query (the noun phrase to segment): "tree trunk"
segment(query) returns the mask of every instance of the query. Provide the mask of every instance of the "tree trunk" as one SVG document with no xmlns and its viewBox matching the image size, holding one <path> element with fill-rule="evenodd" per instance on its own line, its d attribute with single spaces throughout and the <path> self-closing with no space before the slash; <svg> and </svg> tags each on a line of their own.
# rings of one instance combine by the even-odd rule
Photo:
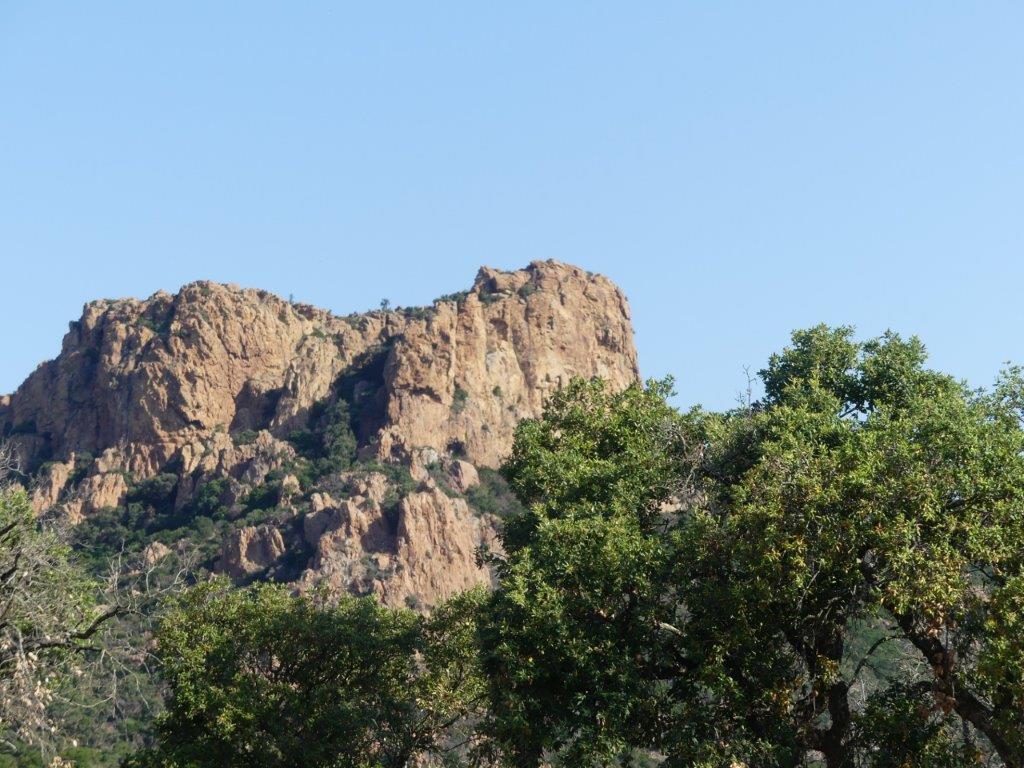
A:
<svg viewBox="0 0 1024 768">
<path fill-rule="evenodd" d="M 831 722 L 827 730 L 816 729 L 812 732 L 813 747 L 824 755 L 827 768 L 853 768 L 854 764 L 852 751 L 847 742 L 852 719 L 849 703 L 849 685 L 840 679 L 822 691 L 814 691 L 812 702 L 812 717 L 827 711 Z M 819 633 L 812 643 L 805 642 L 795 631 L 784 631 L 787 639 L 804 661 L 811 679 L 822 674 L 819 657 L 832 661 L 838 668 L 844 653 L 843 627 L 835 626 Z"/>
<path fill-rule="evenodd" d="M 821 733 L 820 747 L 825 759 L 827 768 L 853 768 L 853 756 L 846 741 L 852 720 L 852 716 L 849 708 L 848 687 L 846 683 L 841 681 L 831 685 L 827 692 L 827 703 L 831 722 L 830 729 Z"/>
</svg>

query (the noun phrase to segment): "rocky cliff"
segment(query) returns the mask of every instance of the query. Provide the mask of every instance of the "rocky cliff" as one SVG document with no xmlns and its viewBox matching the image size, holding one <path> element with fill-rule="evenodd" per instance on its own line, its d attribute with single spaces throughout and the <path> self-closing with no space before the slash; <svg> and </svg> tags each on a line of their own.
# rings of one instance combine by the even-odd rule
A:
<svg viewBox="0 0 1024 768">
<path fill-rule="evenodd" d="M 508 450 L 517 421 L 538 414 L 547 395 L 573 377 L 601 376 L 623 388 L 639 378 L 628 307 L 624 295 L 607 279 L 564 264 L 539 261 L 516 273 L 481 268 L 470 291 L 438 299 L 431 307 L 339 316 L 263 292 L 204 282 L 188 285 L 174 296 L 158 292 L 147 300 L 93 301 L 72 324 L 59 357 L 40 366 L 12 396 L 0 397 L 0 430 L 35 476 L 34 499 L 39 510 L 55 510 L 95 530 L 115 523 L 170 552 L 176 540 L 217 540 L 216 567 L 239 579 L 273 578 L 379 595 L 388 604 L 428 605 L 487 576 L 475 565 L 474 550 L 493 537 L 502 504 L 500 482 L 492 472 Z"/>
</svg>

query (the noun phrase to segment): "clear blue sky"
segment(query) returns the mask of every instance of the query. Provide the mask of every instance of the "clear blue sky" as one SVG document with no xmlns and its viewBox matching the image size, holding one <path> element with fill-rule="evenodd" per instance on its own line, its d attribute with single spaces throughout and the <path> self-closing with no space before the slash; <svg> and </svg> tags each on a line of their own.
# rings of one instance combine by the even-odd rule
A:
<svg viewBox="0 0 1024 768">
<path fill-rule="evenodd" d="M 0 391 L 10 391 L 42 360 L 55 355 L 67 324 L 90 298 L 151 294 L 201 277 L 265 288 L 344 313 L 375 306 L 382 297 L 407 306 L 468 285 L 480 263 L 509 268 L 552 257 L 607 274 L 624 287 L 632 304 L 644 375 L 676 374 L 680 402 L 727 408 L 745 383 L 744 365 L 756 370 L 795 326 L 849 322 L 868 335 L 890 328 L 923 336 L 936 365 L 980 385 L 990 382 L 1004 360 L 1024 360 L 1024 6 L 1019 2 L 519 2 L 515 3 L 13 2 L 0 1 Z"/>
</svg>

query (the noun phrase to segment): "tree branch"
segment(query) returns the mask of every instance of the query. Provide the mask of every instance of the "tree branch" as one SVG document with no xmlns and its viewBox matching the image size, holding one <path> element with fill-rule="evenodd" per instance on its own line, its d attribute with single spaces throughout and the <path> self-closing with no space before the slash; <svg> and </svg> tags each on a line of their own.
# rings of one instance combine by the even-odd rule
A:
<svg viewBox="0 0 1024 768">
<path fill-rule="evenodd" d="M 978 697 L 961 684 L 955 673 L 955 661 L 953 656 L 938 638 L 922 629 L 910 614 L 896 614 L 897 622 L 908 640 L 920 651 L 931 668 L 935 678 L 932 688 L 936 692 L 950 698 L 956 712 L 986 736 L 1008 768 L 1024 768 L 1024 754 L 1010 742 L 1010 735 L 1005 733 L 996 721 L 996 713 Z"/>
</svg>

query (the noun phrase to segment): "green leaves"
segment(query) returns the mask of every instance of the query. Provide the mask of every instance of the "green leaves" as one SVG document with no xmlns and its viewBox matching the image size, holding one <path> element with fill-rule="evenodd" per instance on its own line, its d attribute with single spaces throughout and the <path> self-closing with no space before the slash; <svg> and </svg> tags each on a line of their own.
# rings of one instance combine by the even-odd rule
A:
<svg viewBox="0 0 1024 768">
<path fill-rule="evenodd" d="M 712 444 L 702 473 L 718 509 L 694 536 L 711 536 L 718 550 L 728 553 L 719 576 L 728 581 L 731 610 L 758 617 L 786 647 L 797 673 L 790 692 L 792 731 L 807 746 L 824 752 L 827 764 L 844 765 L 858 749 L 853 733 L 870 743 L 872 727 L 880 740 L 908 699 L 885 693 L 899 689 L 933 691 L 945 710 L 975 726 L 1009 765 L 1021 764 L 1015 735 L 1024 723 L 1019 700 L 1004 677 L 999 698 L 986 675 L 1013 674 L 1012 659 L 1022 653 L 1008 638 L 1019 630 L 1008 589 L 1020 575 L 1024 465 L 1024 444 L 1014 383 L 1004 380 L 992 395 L 970 391 L 952 378 L 924 368 L 924 347 L 915 339 L 904 341 L 894 333 L 857 345 L 849 328 L 818 328 L 794 334 L 792 347 L 773 357 L 764 372 L 766 399 L 727 418 L 713 417 Z M 846 657 L 854 626 L 871 616 L 888 632 L 902 636 L 906 654 L 916 653 L 931 672 L 923 678 L 908 661 L 896 679 L 871 681 L 880 691 L 867 705 L 854 697 L 851 680 L 835 674 Z M 918 697 L 916 706 L 925 706 L 917 760 L 926 765 L 949 736 Z M 736 626 L 723 621 L 711 630 L 727 648 Z M 828 727 L 817 723 L 827 713 Z"/>
<path fill-rule="evenodd" d="M 521 423 L 511 457 L 502 470 L 527 510 L 508 519 L 503 535 L 505 559 L 497 562 L 500 586 L 492 598 L 482 632 L 493 711 L 491 730 L 516 765 L 534 765 L 546 751 L 561 754 L 567 765 L 587 765 L 606 760 L 632 745 L 655 742 L 662 728 L 667 689 L 657 670 L 675 635 L 670 631 L 675 617 L 671 596 L 662 590 L 668 565 L 664 539 L 658 535 L 665 518 L 661 509 L 677 488 L 677 465 L 686 448 L 682 419 L 663 401 L 670 384 L 655 383 L 614 393 L 601 381 L 575 381 L 551 399 L 542 420 Z"/>
<path fill-rule="evenodd" d="M 1024 750 L 1024 731 L 1022 727 L 1024 708 L 1024 578 L 1019 573 L 994 590 L 979 634 L 982 645 L 978 657 L 978 687 L 993 704 L 993 709 L 1000 728 L 1018 751 Z"/>
<path fill-rule="evenodd" d="M 987 394 L 925 367 L 924 345 L 891 333 L 859 344 L 850 328 L 801 330 L 762 372 L 766 396 L 728 414 L 678 413 L 667 404 L 668 382 L 613 392 L 601 381 L 575 381 L 552 397 L 541 419 L 521 423 L 503 475 L 522 505 L 508 504 L 500 551 L 489 558 L 499 582 L 494 592 L 459 596 L 426 618 L 351 599 L 332 606 L 267 587 L 234 593 L 217 584 L 197 588 L 171 612 L 159 639 L 172 694 L 152 765 L 268 766 L 302 765 L 399 766 L 419 755 L 494 759 L 511 766 L 663 764 L 667 766 L 907 766 L 1024 765 L 1024 380 L 1011 368 Z"/>
<path fill-rule="evenodd" d="M 35 518 L 27 492 L 18 488 L 0 485 L 0 734 L 6 739 L 12 735 L 30 742 L 53 729 L 50 707 L 58 690 L 72 684 L 81 671 L 78 664 L 86 652 L 95 649 L 109 622 L 120 609 L 96 604 L 99 586 L 73 563 L 69 548 L 56 531 L 43 528 Z"/>
<path fill-rule="evenodd" d="M 158 748 L 137 757 L 135 765 L 198 766 L 405 766 L 413 756 L 445 751 L 457 726 L 473 712 L 483 687 L 476 666 L 474 611 L 482 596 L 470 592 L 441 607 L 430 620 L 408 611 L 386 609 L 370 599 L 345 598 L 330 606 L 317 597 L 294 596 L 279 586 L 265 585 L 239 591 L 220 581 L 195 587 L 177 601 L 163 621 L 158 636 L 158 651 L 170 690 L 167 712 L 157 721 Z"/>
<path fill-rule="evenodd" d="M 857 363 L 858 347 L 852 340 L 853 328 L 849 326 L 832 329 L 822 324 L 811 329 L 793 332 L 792 338 L 793 346 L 771 356 L 767 367 L 759 372 L 765 388 L 766 400 L 771 403 L 779 402 L 788 397 L 793 398 L 798 390 L 812 387 L 836 394 L 842 401 L 854 403 L 860 401 L 860 396 L 849 373 Z"/>
<path fill-rule="evenodd" d="M 502 469 L 513 491 L 530 511 L 507 521 L 503 541 L 507 551 L 514 551 L 542 517 L 610 517 L 622 514 L 644 528 L 652 525 L 663 501 L 670 497 L 677 481 L 676 465 L 685 448 L 680 416 L 663 401 L 671 388 L 671 382 L 650 382 L 646 388 L 633 387 L 621 392 L 612 392 L 602 380 L 585 381 L 577 379 L 551 397 L 542 420 L 526 420 L 519 425 L 511 456 Z"/>
<path fill-rule="evenodd" d="M 963 765 L 995 752 L 1007 765 L 1021 766 L 1024 582 L 1024 388 L 1019 371 L 1009 370 L 991 393 L 973 392 L 951 377 L 926 369 L 922 342 L 890 334 L 858 344 L 851 329 L 821 326 L 794 334 L 792 346 L 771 358 L 764 372 L 765 398 L 728 414 L 676 414 L 663 402 L 664 386 L 610 394 L 600 382 L 575 382 L 553 398 L 542 420 L 521 425 L 505 474 L 528 509 L 507 522 L 500 579 L 483 632 L 493 707 L 492 731 L 519 766 L 558 754 L 576 764 L 604 764 L 628 747 L 660 752 L 674 765 L 794 765 L 820 753 L 827 765 Z"/>
</svg>

